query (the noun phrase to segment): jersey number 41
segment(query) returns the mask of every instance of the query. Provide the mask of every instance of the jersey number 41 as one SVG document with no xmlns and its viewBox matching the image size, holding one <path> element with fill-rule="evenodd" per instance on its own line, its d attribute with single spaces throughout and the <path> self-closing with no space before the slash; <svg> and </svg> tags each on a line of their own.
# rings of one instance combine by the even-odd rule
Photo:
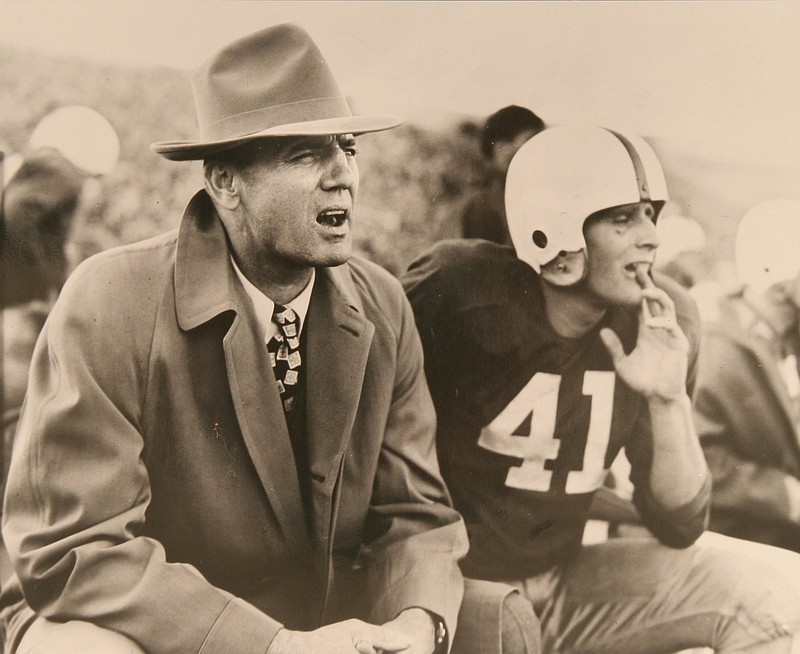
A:
<svg viewBox="0 0 800 654">
<path fill-rule="evenodd" d="M 546 492 L 551 489 L 553 470 L 545 462 L 558 460 L 562 442 L 556 435 L 556 421 L 561 375 L 537 372 L 509 405 L 488 425 L 482 431 L 477 445 L 496 453 L 522 459 L 521 465 L 510 467 L 505 482 L 509 487 L 533 491 Z M 567 473 L 565 492 L 572 494 L 592 492 L 601 485 L 607 472 L 605 461 L 609 441 L 613 409 L 615 373 L 608 371 L 585 371 L 583 381 L 582 394 L 591 398 L 591 409 L 581 469 L 571 470 Z"/>
</svg>

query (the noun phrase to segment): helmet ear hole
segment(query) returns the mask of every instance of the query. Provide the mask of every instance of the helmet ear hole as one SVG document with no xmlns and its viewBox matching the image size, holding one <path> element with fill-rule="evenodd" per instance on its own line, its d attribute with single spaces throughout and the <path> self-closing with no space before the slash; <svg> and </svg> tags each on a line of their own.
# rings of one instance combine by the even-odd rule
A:
<svg viewBox="0 0 800 654">
<path fill-rule="evenodd" d="M 532 241 L 538 248 L 543 249 L 547 246 L 548 240 L 546 235 L 540 230 L 535 230 L 532 234 Z"/>
</svg>

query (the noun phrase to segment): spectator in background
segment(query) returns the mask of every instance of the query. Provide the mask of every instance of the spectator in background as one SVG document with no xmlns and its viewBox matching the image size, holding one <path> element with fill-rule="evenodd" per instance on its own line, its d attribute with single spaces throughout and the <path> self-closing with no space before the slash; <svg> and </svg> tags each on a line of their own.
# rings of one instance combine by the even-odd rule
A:
<svg viewBox="0 0 800 654">
<path fill-rule="evenodd" d="M 4 238 L 2 254 L 3 306 L 13 306 L 35 300 L 52 300 L 65 281 L 68 271 L 66 245 L 81 193 L 86 174 L 56 149 L 44 148 L 35 150 L 25 157 L 5 188 L 3 205 L 4 215 Z"/>
<path fill-rule="evenodd" d="M 457 217 L 462 238 L 479 238 L 510 246 L 511 240 L 506 223 L 504 200 L 505 176 L 512 157 L 523 143 L 546 128 L 541 118 L 527 108 L 511 105 L 496 111 L 486 119 L 481 135 L 480 146 L 481 153 L 488 166 L 488 174 L 481 186 L 470 194 Z"/>
<path fill-rule="evenodd" d="M 88 189 L 94 188 L 98 176 L 110 172 L 118 160 L 119 142 L 115 130 L 104 116 L 89 107 L 73 105 L 56 109 L 48 113 L 34 129 L 23 152 L 10 155 L 4 165 L 5 187 L 2 194 L 2 235 L 0 251 L 0 294 L 2 300 L 2 347 L 3 365 L 2 384 L 4 473 L 17 420 L 26 389 L 30 360 L 37 337 L 71 267 L 67 248 L 70 235 Z"/>
<path fill-rule="evenodd" d="M 4 489 L 16 429 L 27 386 L 31 359 L 38 336 L 71 268 L 68 245 L 71 232 L 87 196 L 87 190 L 99 186 L 96 177 L 111 170 L 118 160 L 119 144 L 116 132 L 103 116 L 88 107 L 72 106 L 57 109 L 47 114 L 34 129 L 23 152 L 10 155 L 4 163 L 0 235 L 0 351 L 2 355 L 2 373 L 0 377 L 0 407 L 3 419 L 0 483 Z M 5 548 L 0 546 L 0 578 L 5 579 L 11 570 Z"/>
<path fill-rule="evenodd" d="M 743 288 L 723 299 L 719 321 L 709 326 L 701 353 L 695 402 L 695 415 L 700 438 L 713 478 L 711 528 L 715 531 L 800 552 L 800 380 L 798 376 L 800 296 L 800 200 L 772 200 L 757 205 L 746 214 L 739 225 L 736 238 L 736 264 Z"/>
</svg>

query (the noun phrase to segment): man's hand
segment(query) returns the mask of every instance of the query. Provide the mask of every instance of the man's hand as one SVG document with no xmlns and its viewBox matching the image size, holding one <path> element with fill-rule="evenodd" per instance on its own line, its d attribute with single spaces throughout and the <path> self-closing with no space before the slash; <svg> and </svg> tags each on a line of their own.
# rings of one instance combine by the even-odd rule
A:
<svg viewBox="0 0 800 654">
<path fill-rule="evenodd" d="M 404 610 L 393 620 L 384 624 L 384 626 L 401 633 L 407 637 L 411 643 L 409 654 L 431 654 L 435 647 L 436 629 L 432 618 L 428 612 L 417 607 Z"/>
<path fill-rule="evenodd" d="M 677 322 L 675 306 L 668 294 L 655 286 L 644 268 L 640 267 L 637 271 L 637 280 L 642 288 L 643 301 L 640 311 L 637 342 L 635 347 L 627 356 L 617 335 L 610 328 L 601 330 L 600 335 L 613 360 L 616 371 L 620 378 L 633 389 L 649 399 L 659 399 L 666 402 L 682 399 L 686 392 L 686 383 L 689 343 Z"/>
<path fill-rule="evenodd" d="M 377 626 L 355 619 L 351 619 L 322 627 L 311 632 L 294 631 L 283 629 L 278 632 L 267 650 L 267 654 L 377 654 L 410 651 L 411 638 L 392 629 L 389 625 Z"/>
</svg>

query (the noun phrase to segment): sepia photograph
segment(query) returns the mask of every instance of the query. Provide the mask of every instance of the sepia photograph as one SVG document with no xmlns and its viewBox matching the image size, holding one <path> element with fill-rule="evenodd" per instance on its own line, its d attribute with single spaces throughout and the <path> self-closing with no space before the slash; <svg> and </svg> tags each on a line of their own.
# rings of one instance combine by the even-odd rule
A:
<svg viewBox="0 0 800 654">
<path fill-rule="evenodd" d="M 0 373 L 2 529 L 0 540 L 0 654 L 800 654 L 800 3 L 792 1 L 523 1 L 0 0 Z"/>
</svg>

